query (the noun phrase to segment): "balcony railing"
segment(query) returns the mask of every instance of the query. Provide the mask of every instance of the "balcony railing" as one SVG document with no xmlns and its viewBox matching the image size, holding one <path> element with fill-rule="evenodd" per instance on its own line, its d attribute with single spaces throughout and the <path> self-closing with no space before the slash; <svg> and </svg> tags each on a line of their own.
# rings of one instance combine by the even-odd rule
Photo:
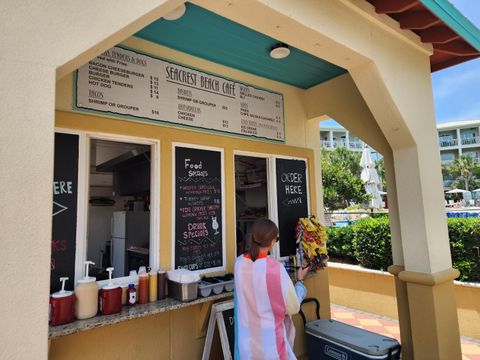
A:
<svg viewBox="0 0 480 360">
<path fill-rule="evenodd" d="M 440 138 L 439 141 L 439 146 L 443 148 L 444 147 L 448 147 L 457 146 L 458 144 L 458 140 L 456 139 L 444 139 Z"/>
<path fill-rule="evenodd" d="M 454 161 L 454 159 L 441 159 L 441 164 L 444 165 L 451 165 Z M 471 158 L 474 164 L 475 163 L 480 163 L 480 157 L 474 157 L 472 156 Z M 464 155 L 469 156 L 468 154 L 464 154 Z"/>
<path fill-rule="evenodd" d="M 343 148 L 347 148 L 351 150 L 362 150 L 364 146 L 364 143 L 359 141 L 352 141 L 348 142 L 348 146 L 347 147 L 347 142 L 344 140 L 335 140 L 331 141 L 327 140 L 323 140 L 322 142 L 321 140 L 322 146 L 322 147 L 328 149 Z"/>
<path fill-rule="evenodd" d="M 352 141 L 350 142 L 349 143 L 349 148 L 352 149 L 359 150 L 363 150 L 364 145 L 363 142 L 357 141 Z"/>
<path fill-rule="evenodd" d="M 477 137 L 462 137 L 461 140 L 461 144 L 464 145 L 469 145 L 480 144 L 480 137 L 476 136 Z"/>
</svg>

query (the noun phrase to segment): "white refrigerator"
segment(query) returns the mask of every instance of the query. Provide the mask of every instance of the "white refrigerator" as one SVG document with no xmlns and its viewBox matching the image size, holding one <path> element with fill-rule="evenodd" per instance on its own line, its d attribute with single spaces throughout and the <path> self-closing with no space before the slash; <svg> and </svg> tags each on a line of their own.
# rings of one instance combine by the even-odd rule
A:
<svg viewBox="0 0 480 360">
<path fill-rule="evenodd" d="M 127 250 L 132 247 L 145 249 L 149 249 L 150 235 L 150 212 L 138 211 L 118 211 L 113 213 L 111 223 L 111 263 L 114 268 L 113 277 L 127 276 L 129 271 L 128 264 Z"/>
</svg>

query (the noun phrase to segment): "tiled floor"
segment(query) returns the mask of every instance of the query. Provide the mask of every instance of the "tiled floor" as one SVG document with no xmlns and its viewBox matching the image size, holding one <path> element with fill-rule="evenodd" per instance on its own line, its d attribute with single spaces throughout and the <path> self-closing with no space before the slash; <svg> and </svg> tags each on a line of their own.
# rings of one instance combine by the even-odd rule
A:
<svg viewBox="0 0 480 360">
<path fill-rule="evenodd" d="M 353 326 L 361 328 L 390 337 L 393 337 L 400 341 L 400 334 L 398 321 L 384 317 L 337 305 L 332 305 L 332 319 L 353 325 Z M 480 360 L 480 340 L 472 339 L 466 339 L 462 337 L 461 342 L 462 351 L 463 355 L 462 360 Z"/>
</svg>

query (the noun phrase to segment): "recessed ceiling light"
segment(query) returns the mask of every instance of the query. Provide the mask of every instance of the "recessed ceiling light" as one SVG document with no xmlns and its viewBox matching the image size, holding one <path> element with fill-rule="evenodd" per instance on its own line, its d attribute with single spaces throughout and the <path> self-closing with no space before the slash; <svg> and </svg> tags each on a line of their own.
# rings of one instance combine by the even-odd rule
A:
<svg viewBox="0 0 480 360">
<path fill-rule="evenodd" d="M 184 15 L 186 11 L 186 7 L 185 4 L 182 4 L 163 16 L 164 19 L 167 20 L 171 21 L 176 20 L 180 18 Z"/>
<path fill-rule="evenodd" d="M 272 45 L 270 52 L 270 56 L 275 59 L 282 59 L 287 57 L 290 55 L 290 51 L 289 46 L 283 43 L 279 43 L 273 46 Z"/>
</svg>

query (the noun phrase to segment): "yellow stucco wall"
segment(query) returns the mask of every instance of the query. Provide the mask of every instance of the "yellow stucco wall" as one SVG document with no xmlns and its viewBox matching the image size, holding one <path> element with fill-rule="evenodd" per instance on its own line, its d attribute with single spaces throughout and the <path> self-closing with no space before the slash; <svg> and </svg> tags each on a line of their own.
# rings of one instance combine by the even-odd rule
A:
<svg viewBox="0 0 480 360">
<path fill-rule="evenodd" d="M 329 266 L 330 298 L 332 303 L 349 307 L 376 314 L 398 319 L 395 289 L 394 276 L 387 273 L 382 273 L 378 271 L 361 271 L 334 266 Z M 455 283 L 455 294 L 460 330 L 461 335 L 480 338 L 480 287 L 470 285 Z"/>
<path fill-rule="evenodd" d="M 130 121 L 85 113 L 76 113 L 72 111 L 72 75 L 67 76 L 57 82 L 56 97 L 56 115 L 55 126 L 60 129 L 73 129 L 79 131 L 116 134 L 158 140 L 160 144 L 160 265 L 165 268 L 172 268 L 172 142 L 178 142 L 197 145 L 214 146 L 224 149 L 225 175 L 225 206 L 227 271 L 232 271 L 235 258 L 235 202 L 234 151 L 244 151 L 267 154 L 306 158 L 308 163 L 310 208 L 313 213 L 318 212 L 314 152 L 307 147 L 306 132 L 306 118 L 303 102 L 303 91 L 293 87 L 238 71 L 135 38 L 130 38 L 122 44 L 172 61 L 281 93 L 284 97 L 286 144 L 282 144 L 252 140 L 245 137 L 223 135 L 196 129 L 188 129 L 137 121 Z M 201 356 L 204 340 L 204 332 L 198 330 L 201 305 L 188 308 L 80 333 L 55 339 L 51 342 L 50 355 L 51 359 L 72 358 L 149 358 L 196 359 Z M 327 270 L 305 282 L 310 295 L 319 298 L 322 303 L 322 316 L 329 317 L 328 279 Z M 302 336 L 303 329 L 299 328 L 295 349 L 298 355 L 305 353 L 305 341 Z M 297 318 L 295 322 L 299 327 L 303 326 Z"/>
<path fill-rule="evenodd" d="M 1 307 L 6 309 L 0 333 L 5 345 L 0 350 L 0 357 L 45 358 L 47 351 L 47 328 L 51 217 L 51 187 L 53 170 L 54 78 L 61 78 L 80 65 L 131 35 L 179 4 L 182 0 L 141 0 L 133 4 L 126 0 L 102 1 L 92 7 L 80 2 L 37 2 L 28 0 L 21 2 L 8 2 L 0 17 L 9 30 L 3 34 L 2 43 L 7 51 L 0 61 L 3 70 L 0 74 L 2 105 L 0 111 L 2 122 L 2 167 L 10 170 L 0 174 L 0 185 L 7 190 L 0 194 L 5 215 L 2 219 L 3 250 L 0 254 L 0 267 L 11 296 L 0 301 Z M 287 0 L 220 1 L 215 0 L 192 0 L 228 18 L 349 70 L 362 96 L 392 148 L 398 192 L 403 254 L 406 270 L 433 273 L 450 267 L 446 226 L 444 219 L 438 151 L 435 146 L 436 138 L 428 61 L 431 46 L 423 45 L 418 36 L 409 31 L 400 29 L 395 21 L 384 14 L 376 14 L 371 4 L 362 0 L 322 0 L 299 2 Z M 300 147 L 308 146 L 300 91 L 215 65 L 206 63 L 205 69 L 250 83 L 284 92 L 287 108 L 287 144 Z M 55 101 L 58 110 L 70 111 L 71 88 L 67 80 L 56 84 L 57 94 Z M 36 273 L 36 281 L 29 285 L 29 298 L 24 297 L 24 288 L 16 284 L 17 270 L 11 263 L 23 263 L 25 273 Z M 441 339 L 448 329 L 451 337 L 458 337 L 453 323 L 439 331 L 438 324 L 432 321 L 427 336 Z M 415 352 L 419 358 L 433 352 L 426 347 Z M 444 308 L 437 307 L 436 312 L 455 311 L 451 304 Z M 321 275 L 315 283 L 324 287 L 327 277 Z M 320 295 L 328 300 L 328 287 Z M 390 193 L 397 186 L 389 180 Z M 456 355 L 444 358 L 459 358 L 459 343 Z M 409 307 L 413 309 L 418 305 L 412 302 Z M 200 64 L 201 60 L 189 59 Z M 22 37 L 17 34 L 33 34 Z"/>
</svg>

